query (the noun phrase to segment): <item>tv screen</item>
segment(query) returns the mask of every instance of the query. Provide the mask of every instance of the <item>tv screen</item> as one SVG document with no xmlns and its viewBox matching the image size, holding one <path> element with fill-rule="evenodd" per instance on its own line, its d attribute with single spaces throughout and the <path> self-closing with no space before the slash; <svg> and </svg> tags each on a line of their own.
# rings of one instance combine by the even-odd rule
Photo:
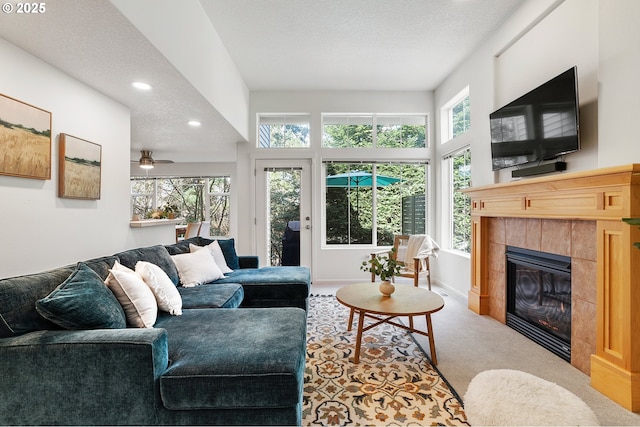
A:
<svg viewBox="0 0 640 427">
<path fill-rule="evenodd" d="M 496 170 L 523 164 L 553 159 L 561 155 L 579 150 L 579 116 L 576 67 L 573 67 L 510 103 L 490 114 L 492 166 Z"/>
</svg>

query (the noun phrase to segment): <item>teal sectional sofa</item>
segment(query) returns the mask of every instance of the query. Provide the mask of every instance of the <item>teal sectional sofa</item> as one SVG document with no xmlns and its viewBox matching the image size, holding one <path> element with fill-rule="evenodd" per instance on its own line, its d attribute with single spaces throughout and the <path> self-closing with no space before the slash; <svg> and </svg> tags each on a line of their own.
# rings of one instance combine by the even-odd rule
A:
<svg viewBox="0 0 640 427">
<path fill-rule="evenodd" d="M 306 346 L 306 306 L 310 283 L 309 270 L 304 267 L 258 267 L 257 257 L 237 257 L 232 240 L 219 241 L 228 265 L 233 271 L 215 282 L 187 288 L 180 286 L 180 277 L 170 256 L 189 252 L 189 243 L 205 247 L 211 240 L 195 238 L 173 245 L 139 248 L 43 272 L 0 280 L 0 425 L 300 425 Z M 107 287 L 101 285 L 116 262 L 133 269 L 138 261 L 147 261 L 160 267 L 177 287 L 181 297 L 182 315 L 159 312 L 153 327 L 136 328 L 123 324 L 122 311 Z M 55 309 L 67 307 L 68 290 L 73 296 L 73 317 L 66 311 L 57 319 Z M 99 328 L 89 327 L 96 320 Z"/>
</svg>

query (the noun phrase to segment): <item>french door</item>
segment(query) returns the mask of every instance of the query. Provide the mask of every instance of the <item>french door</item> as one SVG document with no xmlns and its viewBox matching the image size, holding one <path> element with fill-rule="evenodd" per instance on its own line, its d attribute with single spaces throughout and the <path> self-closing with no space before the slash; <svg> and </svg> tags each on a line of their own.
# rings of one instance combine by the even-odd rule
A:
<svg viewBox="0 0 640 427">
<path fill-rule="evenodd" d="M 257 251 L 262 265 L 301 265 L 311 267 L 312 238 L 311 203 L 311 165 L 310 160 L 256 160 L 256 191 L 255 216 Z"/>
</svg>

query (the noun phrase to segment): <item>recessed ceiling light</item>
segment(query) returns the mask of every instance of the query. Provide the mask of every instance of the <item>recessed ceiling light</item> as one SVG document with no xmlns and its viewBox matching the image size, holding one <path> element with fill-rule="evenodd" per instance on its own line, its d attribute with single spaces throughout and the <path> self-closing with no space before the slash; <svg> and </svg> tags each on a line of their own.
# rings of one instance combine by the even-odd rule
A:
<svg viewBox="0 0 640 427">
<path fill-rule="evenodd" d="M 132 83 L 132 86 L 136 88 L 137 89 L 147 91 L 152 89 L 152 86 L 147 83 L 138 81 Z"/>
<path fill-rule="evenodd" d="M 192 120 L 188 122 L 189 125 L 195 127 L 201 126 L 201 122 L 194 120 Z"/>
</svg>

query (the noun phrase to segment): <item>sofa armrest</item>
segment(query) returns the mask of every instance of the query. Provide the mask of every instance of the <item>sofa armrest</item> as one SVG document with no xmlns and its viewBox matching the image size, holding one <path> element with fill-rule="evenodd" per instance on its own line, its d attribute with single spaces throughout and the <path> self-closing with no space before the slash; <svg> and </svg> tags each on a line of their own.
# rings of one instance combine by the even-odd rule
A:
<svg viewBox="0 0 640 427">
<path fill-rule="evenodd" d="M 259 266 L 259 257 L 257 256 L 240 256 L 238 257 L 239 261 L 239 265 L 241 269 L 246 268 L 258 268 Z"/>
<path fill-rule="evenodd" d="M 161 404 L 159 398 L 159 377 L 168 368 L 167 332 L 163 329 L 136 329 L 130 328 L 75 331 L 38 331 L 15 337 L 0 339 L 0 372 L 4 373 L 0 387 L 0 424 L 21 424 L 26 425 L 51 424 L 149 424 L 154 422 L 157 407 Z"/>
</svg>

